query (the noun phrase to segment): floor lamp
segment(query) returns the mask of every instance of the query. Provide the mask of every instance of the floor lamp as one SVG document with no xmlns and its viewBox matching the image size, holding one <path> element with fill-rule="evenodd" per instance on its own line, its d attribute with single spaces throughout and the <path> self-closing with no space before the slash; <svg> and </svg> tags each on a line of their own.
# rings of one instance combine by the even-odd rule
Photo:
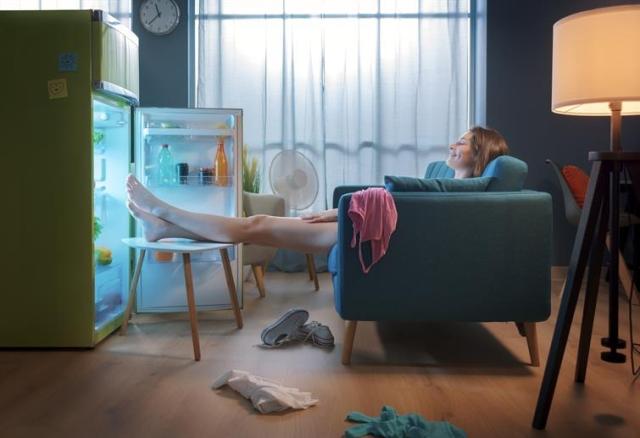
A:
<svg viewBox="0 0 640 438">
<path fill-rule="evenodd" d="M 565 286 L 533 420 L 533 427 L 537 429 L 545 428 L 586 266 L 589 266 L 575 377 L 576 382 L 584 382 L 585 378 L 601 269 L 608 231 L 610 236 L 609 322 L 609 336 L 602 339 L 602 345 L 609 349 L 601 354 L 602 360 L 616 363 L 625 362 L 625 355 L 617 351 L 626 345 L 618 337 L 618 284 L 619 216 L 619 181 L 621 169 L 626 169 L 629 173 L 634 192 L 640 195 L 640 153 L 623 152 L 620 143 L 621 117 L 625 115 L 640 115 L 640 4 L 595 9 L 571 15 L 555 23 L 553 33 L 552 112 L 560 114 L 583 116 L 611 116 L 610 151 L 589 152 L 592 167 L 586 199 L 572 252 Z"/>
</svg>

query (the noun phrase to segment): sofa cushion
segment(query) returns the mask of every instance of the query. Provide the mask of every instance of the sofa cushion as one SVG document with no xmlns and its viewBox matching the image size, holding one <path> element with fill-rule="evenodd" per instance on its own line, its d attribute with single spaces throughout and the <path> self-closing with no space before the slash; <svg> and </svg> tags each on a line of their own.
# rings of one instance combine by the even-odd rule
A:
<svg viewBox="0 0 640 438">
<path fill-rule="evenodd" d="M 446 165 L 446 161 L 436 161 L 430 163 L 427 167 L 425 174 L 425 178 L 454 178 L 454 170 Z"/>
<path fill-rule="evenodd" d="M 487 186 L 485 191 L 494 192 L 502 192 L 519 191 L 523 189 L 528 170 L 527 163 L 512 156 L 504 155 L 493 159 L 485 169 L 481 177 L 492 177 Z M 454 170 L 447 166 L 445 161 L 437 161 L 429 164 L 425 174 L 425 178 L 453 178 L 454 174 Z M 457 190 L 448 190 L 452 192 Z"/>
<path fill-rule="evenodd" d="M 482 192 L 486 191 L 493 177 L 483 177 L 459 179 L 447 178 L 432 178 L 428 179 L 398 176 L 385 176 L 384 179 L 386 189 L 391 192 Z"/>
<path fill-rule="evenodd" d="M 583 209 L 589 182 L 589 177 L 583 170 L 576 166 L 572 165 L 565 165 L 561 171 L 574 198 L 579 207 Z"/>
<path fill-rule="evenodd" d="M 486 191 L 493 192 L 504 192 L 519 191 L 523 189 L 528 170 L 527 164 L 523 161 L 511 156 L 504 155 L 496 158 L 489 163 L 482 174 L 483 177 L 493 177 L 488 186 Z"/>
</svg>

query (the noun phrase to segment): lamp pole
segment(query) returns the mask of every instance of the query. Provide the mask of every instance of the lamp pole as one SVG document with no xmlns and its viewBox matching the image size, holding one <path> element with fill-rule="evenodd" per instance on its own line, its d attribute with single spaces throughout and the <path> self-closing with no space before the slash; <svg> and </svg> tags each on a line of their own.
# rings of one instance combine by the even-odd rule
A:
<svg viewBox="0 0 640 438">
<path fill-rule="evenodd" d="M 610 150 L 613 152 L 622 152 L 621 143 L 621 124 L 622 120 L 621 111 L 621 102 L 610 102 L 609 107 L 611 111 L 610 134 Z"/>
<path fill-rule="evenodd" d="M 613 160 L 612 165 L 612 171 L 610 175 L 610 214 L 609 231 L 610 235 L 609 302 L 609 336 L 601 338 L 601 345 L 610 350 L 601 352 L 601 360 L 613 363 L 625 363 L 626 355 L 617 351 L 626 347 L 625 341 L 618 338 L 619 318 L 619 269 L 620 257 L 619 224 L 620 176 L 621 164 L 620 160 Z M 611 110 L 610 137 L 610 151 L 617 155 L 623 155 L 621 144 L 621 105 L 619 101 L 608 104 Z"/>
</svg>

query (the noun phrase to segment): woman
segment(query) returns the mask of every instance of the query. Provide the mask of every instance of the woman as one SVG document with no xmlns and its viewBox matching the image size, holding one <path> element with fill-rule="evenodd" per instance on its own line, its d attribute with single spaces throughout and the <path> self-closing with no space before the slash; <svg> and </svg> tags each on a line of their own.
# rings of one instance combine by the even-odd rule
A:
<svg viewBox="0 0 640 438">
<path fill-rule="evenodd" d="M 174 237 L 223 242 L 250 243 L 291 249 L 307 253 L 327 252 L 337 241 L 337 209 L 330 210 L 298 218 L 279 217 L 262 215 L 247 217 L 228 217 L 190 212 L 176 208 L 158 199 L 143 186 L 134 176 L 130 175 L 127 180 L 128 207 L 134 217 L 141 222 L 146 240 L 153 241 L 168 237 Z M 449 146 L 449 155 L 446 162 L 448 166 L 454 170 L 454 178 L 467 178 L 480 176 L 489 162 L 498 156 L 509 153 L 506 142 L 500 133 L 495 130 L 476 126 L 472 128 L 457 141 Z"/>
</svg>

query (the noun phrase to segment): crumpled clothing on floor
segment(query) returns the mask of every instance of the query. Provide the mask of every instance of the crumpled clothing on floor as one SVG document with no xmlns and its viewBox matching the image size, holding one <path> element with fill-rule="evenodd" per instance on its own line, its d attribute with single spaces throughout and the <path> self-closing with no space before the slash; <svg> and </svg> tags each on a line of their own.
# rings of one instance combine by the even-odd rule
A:
<svg viewBox="0 0 640 438">
<path fill-rule="evenodd" d="M 383 406 L 380 417 L 370 417 L 358 412 L 350 412 L 347 416 L 347 420 L 354 422 L 365 423 L 348 428 L 345 432 L 345 438 L 357 438 L 369 435 L 386 438 L 467 438 L 466 433 L 462 430 L 448 422 L 437 422 L 429 421 L 417 414 L 398 415 L 394 408 L 389 406 Z"/>
<path fill-rule="evenodd" d="M 295 409 L 305 409 L 316 404 L 320 400 L 312 398 L 311 392 L 302 392 L 297 388 L 283 386 L 277 382 L 240 370 L 232 370 L 225 373 L 213 382 L 212 388 L 217 389 L 227 384 L 233 389 L 252 402 L 255 408 L 261 413 L 266 413 L 282 411 L 290 408 Z"/>
</svg>

